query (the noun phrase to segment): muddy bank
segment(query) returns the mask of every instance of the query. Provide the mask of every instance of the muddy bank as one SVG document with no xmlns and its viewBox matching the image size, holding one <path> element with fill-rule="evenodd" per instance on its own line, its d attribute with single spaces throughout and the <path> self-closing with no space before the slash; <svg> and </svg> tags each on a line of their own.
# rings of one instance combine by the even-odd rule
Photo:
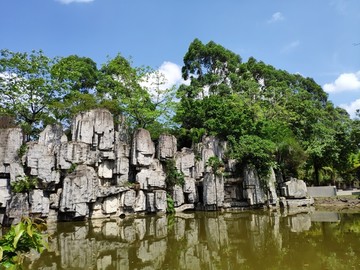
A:
<svg viewBox="0 0 360 270">
<path fill-rule="evenodd" d="M 318 198 L 314 198 L 314 205 L 317 210 L 327 210 L 346 211 L 350 210 L 355 211 L 360 211 L 360 197 L 356 195 L 351 195 L 347 196 L 340 196 L 332 197 Z"/>
</svg>

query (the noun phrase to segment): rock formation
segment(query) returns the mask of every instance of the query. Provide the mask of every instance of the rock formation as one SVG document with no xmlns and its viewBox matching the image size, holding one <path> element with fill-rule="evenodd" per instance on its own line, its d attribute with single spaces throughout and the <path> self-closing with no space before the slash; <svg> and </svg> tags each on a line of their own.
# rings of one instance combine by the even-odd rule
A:
<svg viewBox="0 0 360 270">
<path fill-rule="evenodd" d="M 275 175 L 272 169 L 268 179 L 260 179 L 254 168 L 246 167 L 239 173 L 237 161 L 226 159 L 227 144 L 212 136 L 206 137 L 192 148 L 177 149 L 177 141 L 174 136 L 166 134 L 160 136 L 156 147 L 148 130 L 138 129 L 131 135 L 122 117 L 115 126 L 113 117 L 109 111 L 102 109 L 97 109 L 78 114 L 73 120 L 71 132 L 71 141 L 64 133 L 61 126 L 57 125 L 48 126 L 41 132 L 38 140 L 24 144 L 21 129 L 17 128 L 0 129 L 0 224 L 17 222 L 22 216 L 33 215 L 56 220 L 89 219 L 110 217 L 138 213 L 164 213 L 167 209 L 167 200 L 172 200 L 176 211 L 191 209 L 215 210 L 221 208 L 252 206 L 260 206 L 266 203 L 276 204 L 277 200 Z M 298 198 L 306 196 L 302 182 L 285 182 L 282 190 L 287 197 Z M 182 183 L 169 183 L 165 166 L 170 160 L 178 173 L 184 178 Z M 225 172 L 214 172 L 207 164 L 210 157 L 216 157 L 224 163 Z M 35 180 L 34 184 L 30 188 L 16 192 L 12 185 L 19 185 L 20 179 L 26 181 Z"/>
</svg>

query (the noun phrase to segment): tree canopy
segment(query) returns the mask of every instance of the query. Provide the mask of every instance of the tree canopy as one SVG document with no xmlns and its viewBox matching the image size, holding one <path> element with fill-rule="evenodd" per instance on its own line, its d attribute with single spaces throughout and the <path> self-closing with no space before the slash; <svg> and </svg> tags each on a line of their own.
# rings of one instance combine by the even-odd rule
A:
<svg viewBox="0 0 360 270">
<path fill-rule="evenodd" d="M 336 107 L 328 100 L 328 96 L 314 80 L 297 74 L 291 74 L 251 57 L 246 62 L 237 54 L 212 41 L 205 44 L 196 38 L 190 45 L 184 57 L 182 75 L 189 83 L 167 89 L 162 74 L 146 67 L 133 67 L 132 62 L 119 54 L 100 66 L 90 58 L 73 55 L 63 57 L 49 58 L 41 51 L 22 53 L 1 49 L 0 68 L 0 113 L 22 125 L 29 138 L 36 135 L 39 129 L 48 123 L 55 122 L 69 124 L 73 116 L 80 112 L 100 107 L 109 109 L 115 116 L 126 116 L 129 126 L 133 128 L 141 127 L 149 129 L 155 138 L 165 130 L 178 136 L 179 147 L 189 146 L 201 140 L 203 135 L 213 135 L 229 142 L 228 157 L 238 160 L 239 164 L 253 164 L 261 173 L 266 173 L 271 166 L 284 176 L 300 177 L 315 184 L 328 183 L 337 179 L 352 180 L 358 173 L 359 161 L 360 125 L 358 119 L 351 119 L 345 110 Z"/>
</svg>

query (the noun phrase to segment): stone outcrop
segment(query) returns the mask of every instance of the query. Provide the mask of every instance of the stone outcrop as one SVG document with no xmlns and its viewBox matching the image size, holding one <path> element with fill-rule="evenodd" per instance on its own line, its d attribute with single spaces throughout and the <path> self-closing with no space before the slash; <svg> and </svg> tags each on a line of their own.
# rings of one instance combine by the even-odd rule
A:
<svg viewBox="0 0 360 270">
<path fill-rule="evenodd" d="M 227 143 L 211 136 L 205 137 L 191 148 L 183 148 L 178 152 L 176 137 L 166 134 L 159 136 L 156 146 L 147 130 L 139 129 L 130 134 L 124 118 L 119 118 L 116 126 L 110 112 L 101 108 L 81 113 L 74 118 L 71 129 L 71 140 L 66 136 L 59 125 L 48 126 L 41 132 L 38 140 L 24 144 L 21 129 L 17 128 L 0 129 L 0 223 L 9 223 L 16 222 L 24 215 L 35 215 L 52 220 L 91 219 L 111 217 L 140 213 L 166 213 L 168 200 L 173 201 L 176 212 L 192 209 L 216 210 L 221 208 L 259 206 L 266 204 L 276 205 L 278 200 L 276 189 L 276 177 L 272 169 L 267 179 L 260 179 L 255 169 L 248 167 L 240 171 L 237 162 L 226 157 Z M 306 198 L 306 186 L 302 180 L 292 180 L 283 184 L 282 195 L 288 198 Z M 19 179 L 36 179 L 36 184 L 29 190 L 25 190 L 21 193 L 15 193 L 11 186 Z M 221 171 L 213 172 L 207 161 L 212 157 L 216 157 L 224 164 Z M 167 164 L 172 164 L 180 182 L 173 183 L 168 179 Z"/>
<path fill-rule="evenodd" d="M 261 183 L 258 175 L 255 169 L 248 166 L 244 170 L 243 192 L 243 194 L 244 198 L 248 200 L 249 205 L 256 205 L 265 203 L 264 183 Z"/>
<path fill-rule="evenodd" d="M 295 178 L 290 178 L 290 180 L 286 182 L 283 183 L 281 189 L 281 195 L 289 199 L 299 199 L 306 198 L 307 196 L 307 188 L 305 183 L 303 180 L 299 180 Z"/>
</svg>

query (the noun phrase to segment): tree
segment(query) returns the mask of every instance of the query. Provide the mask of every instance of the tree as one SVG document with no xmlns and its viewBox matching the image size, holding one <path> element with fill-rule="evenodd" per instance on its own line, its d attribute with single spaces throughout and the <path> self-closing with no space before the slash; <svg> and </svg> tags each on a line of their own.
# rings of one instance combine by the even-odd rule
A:
<svg viewBox="0 0 360 270">
<path fill-rule="evenodd" d="M 169 89 L 161 89 L 160 87 L 163 83 L 160 75 L 148 68 L 133 68 L 130 62 L 118 54 L 116 57 L 108 61 L 100 70 L 101 74 L 97 88 L 97 94 L 100 99 L 100 105 L 108 108 L 116 115 L 125 115 L 129 122 L 129 126 L 134 128 L 139 127 L 146 128 L 160 126 L 156 123 L 165 119 L 167 114 L 171 111 L 172 105 L 172 101 L 174 94 L 173 88 Z M 151 82 L 155 83 L 155 89 L 151 84 Z"/>
<path fill-rule="evenodd" d="M 70 55 L 70 56 L 62 58 L 55 64 L 51 67 L 51 73 L 53 77 L 58 79 L 62 83 L 67 84 L 68 89 L 62 99 L 53 103 L 53 111 L 56 118 L 68 125 L 72 117 L 80 112 L 92 109 L 98 107 L 98 101 L 96 95 L 96 87 L 98 82 L 99 74 L 96 63 L 92 59 L 85 57 L 80 57 L 76 55 Z"/>
<path fill-rule="evenodd" d="M 212 41 L 204 45 L 200 40 L 196 39 L 190 44 L 188 51 L 184 57 L 184 65 L 182 68 L 182 72 L 184 80 L 191 79 L 191 86 L 187 89 L 194 93 L 192 94 L 195 98 L 199 93 L 203 98 L 206 94 L 206 90 L 208 89 L 209 93 L 231 93 L 231 88 L 230 73 L 238 73 L 241 62 L 241 57 L 227 49 Z"/>
<path fill-rule="evenodd" d="M 175 119 L 182 129 L 180 133 L 184 135 L 180 142 L 188 142 L 195 139 L 199 139 L 201 135 L 210 134 L 230 141 L 231 155 L 239 161 L 255 165 L 259 171 L 267 172 L 270 165 L 278 169 L 285 176 L 297 176 L 305 168 L 306 172 L 314 171 L 314 177 L 315 183 L 320 184 L 321 175 L 332 171 L 332 176 L 339 172 L 344 176 L 349 168 L 349 155 L 359 148 L 353 145 L 355 141 L 360 142 L 357 125 L 351 125 L 350 117 L 343 110 L 334 107 L 332 103 L 327 100 L 327 95 L 323 90 L 313 79 L 279 70 L 252 57 L 246 63 L 241 63 L 241 57 L 211 41 L 205 45 L 196 38 L 190 45 L 188 51 L 184 57 L 183 78 L 192 80 L 190 85 L 181 85 L 177 92 L 177 96 L 180 100 L 176 112 Z"/>
<path fill-rule="evenodd" d="M 0 96 L 1 112 L 15 116 L 18 123 L 22 125 L 29 138 L 37 133 L 37 130 L 41 128 L 49 121 L 54 121 L 54 117 L 51 113 L 51 106 L 54 101 L 61 99 L 65 88 L 63 83 L 51 76 L 51 69 L 57 59 L 51 59 L 44 55 L 42 51 L 33 51 L 30 53 L 22 53 L 12 52 L 8 50 L 1 50 L 0 53 Z"/>
</svg>

